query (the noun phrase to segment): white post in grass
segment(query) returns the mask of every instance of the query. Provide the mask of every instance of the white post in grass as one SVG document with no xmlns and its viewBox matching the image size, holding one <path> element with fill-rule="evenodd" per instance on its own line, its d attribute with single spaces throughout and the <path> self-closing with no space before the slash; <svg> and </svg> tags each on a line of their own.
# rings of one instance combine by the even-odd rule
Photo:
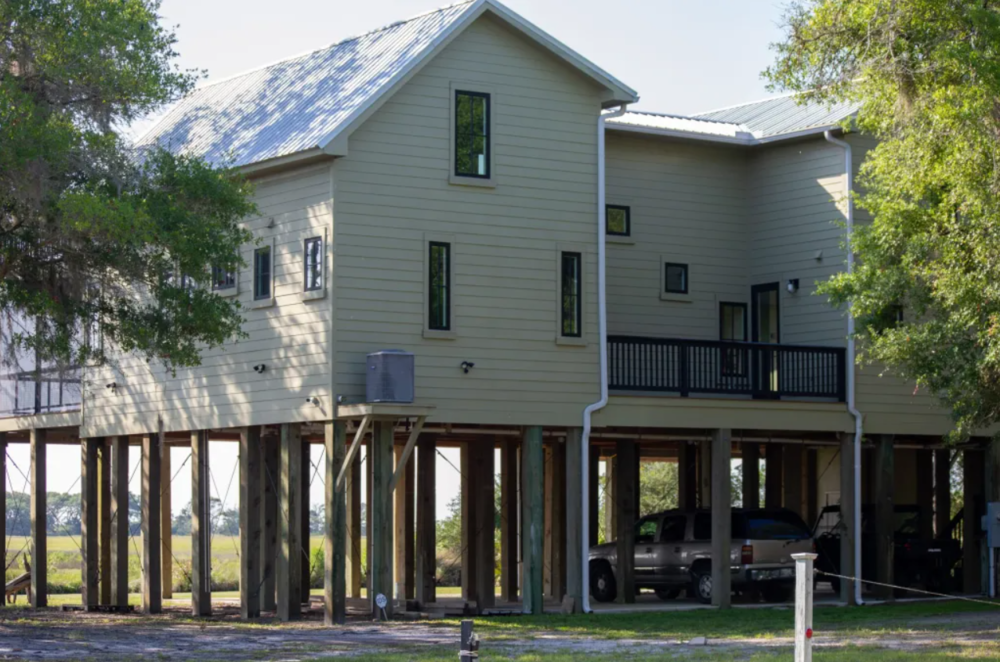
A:
<svg viewBox="0 0 1000 662">
<path fill-rule="evenodd" d="M 796 563 L 795 620 L 795 662 L 812 662 L 813 585 L 813 563 L 818 555 L 814 553 L 802 553 L 791 555 Z"/>
</svg>

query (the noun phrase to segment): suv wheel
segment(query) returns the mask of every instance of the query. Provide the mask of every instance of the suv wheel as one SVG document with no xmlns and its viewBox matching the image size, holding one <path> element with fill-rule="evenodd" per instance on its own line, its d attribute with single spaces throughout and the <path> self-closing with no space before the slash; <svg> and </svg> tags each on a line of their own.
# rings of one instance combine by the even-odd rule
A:
<svg viewBox="0 0 1000 662">
<path fill-rule="evenodd" d="M 711 571 L 702 569 L 695 572 L 693 576 L 693 592 L 696 598 L 703 604 L 710 604 L 712 600 L 712 578 Z"/>
<path fill-rule="evenodd" d="M 663 601 L 668 601 L 675 600 L 680 595 L 681 589 L 677 588 L 659 588 L 655 589 L 656 596 Z"/>
<path fill-rule="evenodd" d="M 616 598 L 617 592 L 616 580 L 610 566 L 607 562 L 599 562 L 591 565 L 590 576 L 591 593 L 595 600 L 599 602 L 611 602 Z"/>
</svg>

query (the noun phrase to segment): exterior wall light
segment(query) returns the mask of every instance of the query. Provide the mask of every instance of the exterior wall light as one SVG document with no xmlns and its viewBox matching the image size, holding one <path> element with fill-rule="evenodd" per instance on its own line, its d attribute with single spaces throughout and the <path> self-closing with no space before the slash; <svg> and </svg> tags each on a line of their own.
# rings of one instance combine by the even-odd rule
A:
<svg viewBox="0 0 1000 662">
<path fill-rule="evenodd" d="M 799 289 L 799 279 L 789 279 L 787 283 L 787 291 L 792 294 L 796 293 Z"/>
<path fill-rule="evenodd" d="M 262 363 L 257 365 L 253 366 L 253 370 L 257 373 L 259 374 L 263 374 L 266 370 L 266 365 Z"/>
</svg>

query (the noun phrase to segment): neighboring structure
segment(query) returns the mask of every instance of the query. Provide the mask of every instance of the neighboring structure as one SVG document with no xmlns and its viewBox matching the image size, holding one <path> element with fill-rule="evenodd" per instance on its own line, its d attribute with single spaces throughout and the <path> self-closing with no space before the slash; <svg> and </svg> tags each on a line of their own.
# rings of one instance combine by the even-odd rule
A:
<svg viewBox="0 0 1000 662">
<path fill-rule="evenodd" d="M 597 540 L 597 463 L 604 457 L 612 480 L 611 537 L 619 538 L 619 558 L 630 558 L 642 458 L 680 462 L 680 505 L 713 508 L 715 548 L 729 550 L 728 490 L 730 456 L 744 458 L 744 504 L 755 502 L 760 456 L 765 455 L 767 505 L 785 505 L 808 517 L 824 505 L 855 498 L 856 409 L 864 417 L 863 501 L 876 502 L 887 529 L 893 501 L 924 505 L 927 530 L 951 535 L 947 412 L 911 386 L 852 365 L 845 314 L 813 294 L 817 282 L 843 268 L 848 183 L 844 147 L 831 141 L 853 109 L 800 105 L 788 96 L 691 117 L 605 112 L 637 101 L 634 91 L 494 0 L 475 0 L 448 7 L 192 92 L 143 141 L 233 164 L 255 179 L 260 216 L 246 221 L 256 238 L 240 274 L 216 273 L 211 288 L 244 304 L 248 338 L 204 355 L 202 366 L 172 373 L 131 356 L 84 370 L 80 408 L 0 419 L 0 443 L 32 443 L 32 512 L 43 513 L 46 444 L 82 441 L 86 605 L 125 600 L 126 536 L 110 524 L 115 499 L 126 499 L 129 444 L 142 441 L 144 606 L 156 612 L 171 575 L 169 537 L 169 457 L 163 445 L 190 444 L 192 450 L 193 612 L 209 614 L 209 439 L 241 443 L 241 596 L 246 618 L 274 608 L 284 620 L 298 616 L 309 577 L 302 553 L 308 525 L 309 443 L 326 444 L 327 618 L 342 621 L 346 597 L 360 598 L 360 443 L 368 444 L 369 592 L 433 605 L 435 455 L 437 446 L 462 447 L 463 597 L 481 611 L 494 605 L 494 450 L 501 451 L 501 599 L 537 613 L 545 596 L 585 607 L 582 526 Z M 416 356 L 416 404 L 365 404 L 366 354 L 401 348 Z M 984 501 L 983 460 L 966 460 L 966 503 Z M 609 398 L 585 431 L 584 410 L 602 399 L 602 353 L 606 348 Z M 967 544 L 966 587 L 979 590 L 978 546 Z M 892 536 L 881 541 L 879 577 L 891 581 Z M 848 134 L 855 171 L 871 141 Z M 634 600 L 629 567 L 622 567 L 620 600 Z M 975 540 L 978 520 L 970 507 L 963 526 L 966 541 Z M 44 554 L 45 523 L 33 521 L 36 555 Z M 45 605 L 44 574 L 36 572 L 35 604 Z M 978 442 L 963 450 L 969 458 L 985 452 Z"/>
</svg>

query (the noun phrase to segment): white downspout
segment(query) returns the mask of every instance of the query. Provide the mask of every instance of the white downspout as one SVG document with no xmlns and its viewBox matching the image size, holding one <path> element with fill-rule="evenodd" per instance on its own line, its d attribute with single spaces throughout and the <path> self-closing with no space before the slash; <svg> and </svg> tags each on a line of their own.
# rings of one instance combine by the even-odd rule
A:
<svg viewBox="0 0 1000 662">
<path fill-rule="evenodd" d="M 863 432 L 863 420 L 861 412 L 857 410 L 855 396 L 855 366 L 856 350 L 854 337 L 855 331 L 855 318 L 848 308 L 848 327 L 847 364 L 849 368 L 847 375 L 847 404 L 849 412 L 855 419 L 854 462 L 854 554 L 855 558 L 854 577 L 862 577 L 861 555 L 861 451 Z M 848 201 L 847 208 L 847 256 L 848 274 L 853 273 L 855 260 L 852 244 L 854 220 L 853 205 L 853 172 L 852 149 L 848 142 L 834 138 L 828 129 L 823 135 L 827 141 L 843 149 L 845 153 L 845 172 Z M 862 597 L 861 585 L 860 581 L 854 581 L 855 600 L 858 605 L 864 604 Z"/>
<path fill-rule="evenodd" d="M 623 116 L 627 110 L 627 104 L 623 104 L 620 108 L 612 112 L 600 114 L 597 126 L 597 164 L 598 168 L 597 197 L 598 293 L 599 353 L 600 375 L 600 399 L 585 408 L 583 415 L 581 474 L 581 535 L 582 561 L 581 565 L 582 581 L 582 612 L 591 614 L 589 582 L 589 539 L 590 535 L 589 526 L 589 443 L 593 413 L 605 407 L 608 401 L 607 317 L 606 296 L 606 237 L 605 226 L 606 222 L 605 155 L 605 123 L 607 119 Z"/>
</svg>

